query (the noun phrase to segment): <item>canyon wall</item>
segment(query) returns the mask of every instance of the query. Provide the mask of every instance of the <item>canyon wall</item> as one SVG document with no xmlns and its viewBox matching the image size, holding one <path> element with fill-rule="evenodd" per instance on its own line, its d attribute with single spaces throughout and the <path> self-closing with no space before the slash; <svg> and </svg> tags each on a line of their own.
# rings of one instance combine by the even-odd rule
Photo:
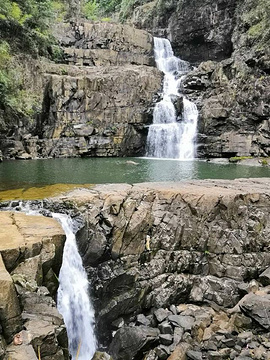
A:
<svg viewBox="0 0 270 360">
<path fill-rule="evenodd" d="M 188 344 L 186 351 L 198 351 L 211 359 L 215 356 L 243 356 L 251 341 L 256 342 L 263 352 L 268 352 L 256 334 L 269 339 L 269 323 L 267 319 L 270 310 L 269 287 L 264 288 L 269 282 L 270 246 L 269 179 L 228 180 L 196 181 L 185 183 L 121 185 L 99 185 L 90 190 L 76 190 L 66 196 L 52 201 L 57 211 L 67 205 L 82 214 L 85 224 L 77 234 L 78 245 L 91 283 L 91 293 L 96 311 L 97 331 L 101 344 L 110 345 L 110 351 L 114 359 L 166 359 L 179 349 L 178 345 Z M 250 339 L 240 343 L 241 334 L 248 331 Z M 259 310 L 260 305 L 266 307 L 264 316 Z"/>
<path fill-rule="evenodd" d="M 53 157 L 100 156 L 130 156 L 143 154 L 147 132 L 146 125 L 152 122 L 152 108 L 153 100 L 161 85 L 161 73 L 154 67 L 153 48 L 153 39 L 150 34 L 142 30 L 137 30 L 130 26 L 105 23 L 83 23 L 65 24 L 57 27 L 56 32 L 60 42 L 64 49 L 66 64 L 56 64 L 43 60 L 31 61 L 32 69 L 24 74 L 29 78 L 29 85 L 39 96 L 38 103 L 42 102 L 42 108 L 34 123 L 23 125 L 23 121 L 9 124 L 2 128 L 0 146 L 4 158 L 16 158 L 20 159 Z"/>
<path fill-rule="evenodd" d="M 270 6 L 267 0 L 232 0 L 196 1 L 156 0 L 133 2 L 133 12 L 126 25 L 116 23 L 79 21 L 56 25 L 54 32 L 65 54 L 58 65 L 44 60 L 19 55 L 14 60 L 21 64 L 25 77 L 22 88 L 33 97 L 32 120 L 17 116 L 7 107 L 4 121 L 0 111 L 0 157 L 25 159 L 37 157 L 100 156 L 134 156 L 144 154 L 148 126 L 152 121 L 152 110 L 161 86 L 162 77 L 154 65 L 152 35 L 166 37 L 171 41 L 176 55 L 190 62 L 193 68 L 183 82 L 181 92 L 196 104 L 200 113 L 197 142 L 198 157 L 269 156 L 270 152 L 269 98 L 270 86 L 270 43 L 269 26 Z"/>
<path fill-rule="evenodd" d="M 43 215 L 50 216 L 50 211 L 69 213 L 77 227 L 77 242 L 90 283 L 90 293 L 96 312 L 96 330 L 100 347 L 107 350 L 114 360 L 139 360 L 178 359 L 185 355 L 189 359 L 210 359 L 241 358 L 269 359 L 270 305 L 269 291 L 270 279 L 270 254 L 269 178 L 259 179 L 193 181 L 177 183 L 149 183 L 133 185 L 121 184 L 99 185 L 89 189 L 77 189 L 55 198 L 28 203 L 31 209 L 42 209 Z M 0 217 L 2 231 L 0 241 L 2 259 L 0 273 L 1 294 L 0 298 L 1 344 L 0 358 L 24 359 L 26 355 L 35 357 L 40 348 L 43 359 L 67 359 L 67 343 L 61 316 L 57 312 L 53 299 L 57 286 L 56 276 L 59 270 L 65 237 L 59 224 L 53 219 L 26 215 L 9 211 L 2 211 Z M 20 210 L 20 204 L 16 201 L 0 204 L 3 210 L 9 205 L 15 210 Z M 10 343 L 14 336 L 22 342 L 21 346 Z"/>
</svg>

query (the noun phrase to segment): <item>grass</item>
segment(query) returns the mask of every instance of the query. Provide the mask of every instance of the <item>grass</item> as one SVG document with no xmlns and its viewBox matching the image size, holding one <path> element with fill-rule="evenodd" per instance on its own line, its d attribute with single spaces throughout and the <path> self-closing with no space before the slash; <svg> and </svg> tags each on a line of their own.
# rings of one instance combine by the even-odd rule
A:
<svg viewBox="0 0 270 360">
<path fill-rule="evenodd" d="M 229 158 L 229 162 L 234 163 L 236 163 L 243 160 L 249 159 L 253 159 L 253 157 L 251 156 L 241 156 L 237 157 L 238 156 Z"/>
<path fill-rule="evenodd" d="M 266 157 L 266 158 L 259 157 L 245 156 L 240 156 L 238 157 L 237 156 L 229 158 L 229 162 L 232 163 L 236 163 L 240 162 L 244 160 L 253 159 L 257 159 L 259 163 L 263 166 L 268 166 L 270 161 L 270 157 Z"/>
</svg>

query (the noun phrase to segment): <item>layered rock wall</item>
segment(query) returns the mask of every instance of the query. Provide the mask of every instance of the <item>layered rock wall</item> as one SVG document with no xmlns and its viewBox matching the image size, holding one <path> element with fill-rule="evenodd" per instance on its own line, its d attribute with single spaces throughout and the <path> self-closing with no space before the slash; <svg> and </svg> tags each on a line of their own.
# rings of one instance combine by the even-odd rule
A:
<svg viewBox="0 0 270 360">
<path fill-rule="evenodd" d="M 161 85 L 161 73 L 154 67 L 153 48 L 153 40 L 151 35 L 145 31 L 136 29 L 126 25 L 103 23 L 78 23 L 66 24 L 57 28 L 56 33 L 64 49 L 66 64 L 39 63 L 37 75 L 38 93 L 43 92 L 43 107 L 35 123 L 30 128 L 17 126 L 7 129 L 3 134 L 0 144 L 0 148 L 4 158 L 17 158 L 21 159 L 55 157 L 98 156 L 130 156 L 143 154 L 147 132 L 147 126 L 152 120 L 152 105 L 154 97 Z"/>
<path fill-rule="evenodd" d="M 190 181 L 179 183 L 149 183 L 133 185 L 100 185 L 90 189 L 78 189 L 56 198 L 27 204 L 35 209 L 43 206 L 43 213 L 49 215 L 46 209 L 70 214 L 76 223 L 78 244 L 91 285 L 90 293 L 96 310 L 96 330 L 101 346 L 105 345 L 113 358 L 127 360 L 135 359 L 154 360 L 187 358 L 192 359 L 208 359 L 230 358 L 239 360 L 245 357 L 261 360 L 269 358 L 270 274 L 269 240 L 270 226 L 269 208 L 270 200 L 270 180 L 260 179 Z M 0 359 L 6 353 L 13 359 L 35 358 L 40 348 L 43 359 L 65 359 L 68 355 L 63 349 L 66 345 L 62 320 L 48 291 L 54 292 L 57 286 L 54 273 L 59 268 L 64 236 L 59 224 L 48 218 L 32 217 L 12 212 L 0 212 L 0 219 L 3 231 L 0 250 L 7 270 L 1 264 L 0 281 L 2 288 L 0 299 L 0 318 L 3 328 L 0 345 Z M 15 335 L 14 342 L 22 341 L 22 345 L 14 344 L 6 347 L 5 341 L 10 342 L 14 334 L 22 328 L 22 323 L 25 329 Z M 96 357 L 110 359 L 109 355 L 96 353 Z M 19 210 L 18 202 L 12 202 L 13 207 Z"/>
<path fill-rule="evenodd" d="M 250 281 L 258 278 L 270 265 L 269 244 L 270 219 L 269 214 L 269 179 L 256 179 L 250 180 L 220 181 L 216 180 L 166 184 L 110 185 L 98 186 L 91 190 L 76 190 L 60 201 L 67 201 L 75 206 L 84 216 L 87 225 L 78 233 L 78 243 L 91 283 L 97 317 L 98 333 L 102 341 L 106 342 L 111 330 L 134 322 L 137 314 L 149 315 L 150 322 L 154 310 L 184 303 L 213 306 L 214 311 L 208 316 L 223 316 L 228 331 L 233 331 L 238 325 L 234 325 L 235 317 L 230 321 L 228 315 L 214 314 L 217 309 L 233 308 L 245 293 Z M 203 328 L 199 339 L 206 339 L 210 330 Z M 252 323 L 240 317 L 238 331 L 243 326 L 243 322 Z M 137 325 L 150 325 L 147 321 L 137 320 Z M 160 322 L 168 316 L 174 314 L 171 310 Z M 156 337 L 149 333 L 149 338 Z M 144 340 L 139 336 L 139 342 Z M 117 339 L 114 344 L 120 344 Z M 127 355 L 126 359 L 132 358 Z"/>
</svg>

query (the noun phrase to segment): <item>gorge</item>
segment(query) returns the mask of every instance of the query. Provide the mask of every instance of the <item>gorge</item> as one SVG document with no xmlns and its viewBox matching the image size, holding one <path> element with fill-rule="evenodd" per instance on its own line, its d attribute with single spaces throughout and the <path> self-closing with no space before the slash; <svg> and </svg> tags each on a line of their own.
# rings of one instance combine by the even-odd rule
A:
<svg viewBox="0 0 270 360">
<path fill-rule="evenodd" d="M 265 0 L 120 0 L 26 0 L 0 1 L 0 360 L 191 360 L 270 360 L 270 354 L 270 105 L 270 34 L 269 30 L 270 2 Z M 250 166 L 238 165 L 238 161 L 246 162 Z M 105 13 L 96 13 L 103 7 Z"/>
</svg>

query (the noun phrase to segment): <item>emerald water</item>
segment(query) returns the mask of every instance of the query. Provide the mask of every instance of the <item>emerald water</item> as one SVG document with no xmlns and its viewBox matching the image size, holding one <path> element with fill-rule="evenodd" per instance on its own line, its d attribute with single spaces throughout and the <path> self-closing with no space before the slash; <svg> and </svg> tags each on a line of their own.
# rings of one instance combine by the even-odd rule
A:
<svg viewBox="0 0 270 360">
<path fill-rule="evenodd" d="M 192 161 L 162 160 L 142 158 L 72 158 L 70 159 L 48 159 L 24 161 L 6 161 L 0 164 L 0 190 L 4 190 L 20 188 L 27 188 L 35 186 L 42 186 L 61 183 L 64 184 L 83 184 L 89 183 L 93 184 L 112 183 L 128 183 L 170 181 L 178 181 L 194 179 L 229 179 L 253 177 L 270 177 L 270 168 L 232 164 L 216 164 L 203 161 Z M 130 164 L 128 161 L 134 161 L 138 165 Z"/>
</svg>

